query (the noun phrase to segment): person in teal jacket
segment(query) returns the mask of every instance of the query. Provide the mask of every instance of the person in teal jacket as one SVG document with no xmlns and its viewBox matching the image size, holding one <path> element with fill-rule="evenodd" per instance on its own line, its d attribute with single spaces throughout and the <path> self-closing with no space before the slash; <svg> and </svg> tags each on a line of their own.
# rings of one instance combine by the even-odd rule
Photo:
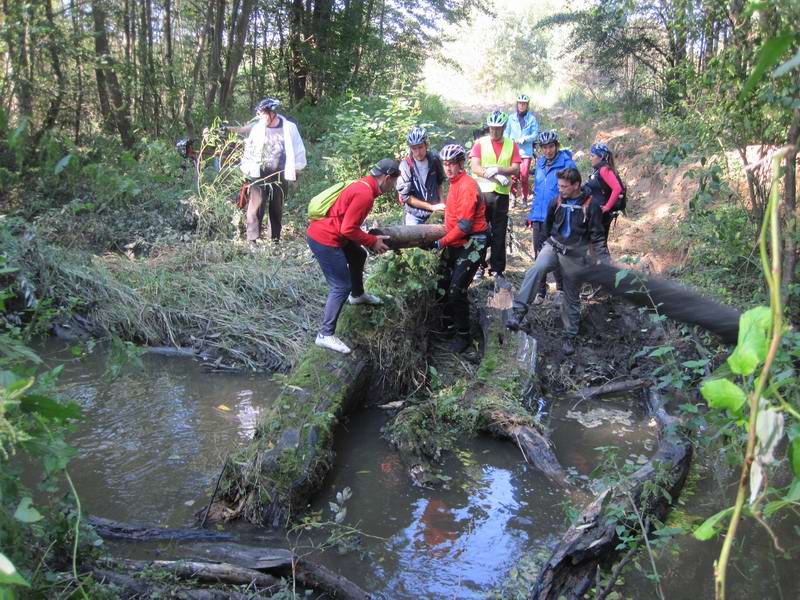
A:
<svg viewBox="0 0 800 600">
<path fill-rule="evenodd" d="M 561 149 L 557 134 L 554 130 L 539 132 L 536 141 L 542 151 L 536 162 L 534 189 L 534 198 L 528 216 L 528 223 L 533 231 L 533 243 L 534 255 L 538 256 L 549 234 L 546 230 L 545 224 L 549 203 L 558 197 L 559 193 L 557 173 L 567 168 L 577 168 L 570 151 L 566 149 Z M 560 269 L 556 269 L 553 273 L 556 285 L 556 300 L 560 301 L 563 288 L 563 281 Z M 537 305 L 543 302 L 547 290 L 546 276 L 542 280 L 533 303 Z"/>
<path fill-rule="evenodd" d="M 512 184 L 511 195 L 514 204 L 517 197 L 523 201 L 523 206 L 527 206 L 528 199 L 530 192 L 529 180 L 530 166 L 534 156 L 534 142 L 538 134 L 539 127 L 536 117 L 528 111 L 530 100 L 529 95 L 521 94 L 517 99 L 515 113 L 510 116 L 504 131 L 504 136 L 513 140 L 518 145 L 521 160 L 519 177 L 512 177 Z"/>
</svg>

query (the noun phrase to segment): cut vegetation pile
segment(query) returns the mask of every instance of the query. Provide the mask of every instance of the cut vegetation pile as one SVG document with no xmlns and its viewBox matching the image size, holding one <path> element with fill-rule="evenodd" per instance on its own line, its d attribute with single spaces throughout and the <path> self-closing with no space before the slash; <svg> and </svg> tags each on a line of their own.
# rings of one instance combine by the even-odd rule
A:
<svg viewBox="0 0 800 600">
<path fill-rule="evenodd" d="M 8 266 L 18 268 L 17 284 L 28 291 L 27 296 L 57 298 L 65 313 L 74 314 L 87 333 L 102 336 L 114 335 L 144 345 L 189 347 L 218 362 L 218 366 L 233 366 L 254 369 L 283 370 L 293 363 L 307 342 L 324 304 L 325 290 L 313 259 L 304 243 L 296 241 L 251 252 L 230 242 L 198 242 L 153 250 L 147 259 L 129 259 L 123 256 L 108 254 L 100 256 L 64 250 L 38 241 L 34 235 L 16 235 L 5 240 Z"/>
</svg>

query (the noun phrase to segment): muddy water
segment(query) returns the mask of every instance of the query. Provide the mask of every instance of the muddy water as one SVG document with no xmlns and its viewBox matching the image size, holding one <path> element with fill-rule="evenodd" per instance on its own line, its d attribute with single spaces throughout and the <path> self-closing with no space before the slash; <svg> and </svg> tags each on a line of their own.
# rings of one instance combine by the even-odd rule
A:
<svg viewBox="0 0 800 600">
<path fill-rule="evenodd" d="M 210 483 L 216 476 L 226 453 L 251 438 L 259 413 L 278 393 L 277 386 L 263 375 L 205 373 L 192 359 L 143 355 L 144 370 L 123 370 L 123 375 L 112 381 L 107 374 L 107 354 L 101 347 L 80 360 L 72 360 L 65 344 L 50 340 L 39 352 L 49 366 L 65 365 L 58 383 L 62 396 L 74 400 L 82 409 L 83 419 L 68 441 L 79 450 L 69 468 L 86 512 L 115 520 L 178 526 L 191 523 L 193 514 L 207 499 Z"/>
</svg>

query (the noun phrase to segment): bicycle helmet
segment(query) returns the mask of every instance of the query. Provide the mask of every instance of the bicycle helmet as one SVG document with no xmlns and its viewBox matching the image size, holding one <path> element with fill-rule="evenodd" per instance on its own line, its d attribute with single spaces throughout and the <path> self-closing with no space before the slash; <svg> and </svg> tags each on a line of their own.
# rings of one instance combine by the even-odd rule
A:
<svg viewBox="0 0 800 600">
<path fill-rule="evenodd" d="M 439 153 L 441 160 L 451 162 L 461 160 L 465 160 L 466 156 L 466 151 L 464 147 L 458 144 L 452 143 L 444 146 Z"/>
<path fill-rule="evenodd" d="M 413 146 L 421 144 L 427 141 L 427 133 L 425 129 L 419 126 L 414 126 L 411 130 L 407 135 L 406 138 L 409 146 Z"/>
<path fill-rule="evenodd" d="M 275 112 L 277 108 L 281 105 L 280 101 L 276 98 L 266 97 L 258 102 L 255 108 L 255 113 L 258 114 L 265 112 Z"/>
<path fill-rule="evenodd" d="M 537 137 L 537 144 L 541 145 L 545 145 L 549 144 L 558 143 L 558 135 L 555 130 L 549 130 L 540 132 Z"/>
<path fill-rule="evenodd" d="M 486 125 L 490 127 L 504 127 L 508 120 L 508 115 L 501 111 L 494 111 L 487 116 Z"/>
<path fill-rule="evenodd" d="M 528 95 L 524 94 L 520 94 L 517 98 L 517 102 L 529 103 L 530 102 L 530 98 Z"/>
<path fill-rule="evenodd" d="M 591 146 L 590 150 L 591 154 L 593 154 L 602 158 L 607 157 L 610 151 L 609 147 L 605 143 L 597 142 Z"/>
</svg>

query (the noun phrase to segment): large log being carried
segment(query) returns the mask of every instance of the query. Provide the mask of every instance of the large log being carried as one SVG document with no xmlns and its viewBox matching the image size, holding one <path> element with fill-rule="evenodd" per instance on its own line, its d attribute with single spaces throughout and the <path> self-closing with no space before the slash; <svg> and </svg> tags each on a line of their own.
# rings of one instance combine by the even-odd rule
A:
<svg viewBox="0 0 800 600">
<path fill-rule="evenodd" d="M 424 248 L 429 247 L 437 240 L 445 236 L 446 230 L 443 225 L 439 225 L 425 224 L 427 225 L 391 226 L 374 228 L 369 230 L 369 234 L 388 236 L 385 242 L 391 249 L 398 249 L 416 247 Z"/>
</svg>

